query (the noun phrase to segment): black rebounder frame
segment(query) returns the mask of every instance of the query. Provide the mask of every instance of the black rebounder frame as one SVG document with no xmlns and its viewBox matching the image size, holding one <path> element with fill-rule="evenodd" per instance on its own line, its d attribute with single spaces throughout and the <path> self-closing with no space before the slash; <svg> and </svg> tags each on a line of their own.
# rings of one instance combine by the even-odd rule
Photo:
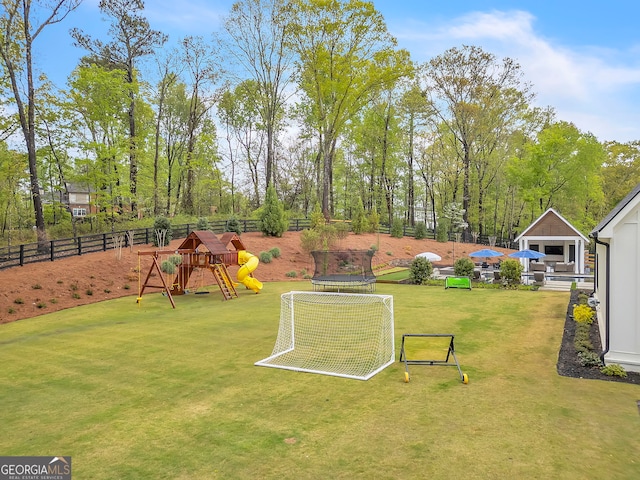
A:
<svg viewBox="0 0 640 480">
<path fill-rule="evenodd" d="M 462 372 L 455 354 L 454 338 L 454 334 L 403 334 L 399 361 L 404 362 L 405 366 L 405 377 L 408 382 L 409 369 L 408 366 L 411 365 L 446 366 L 453 366 L 457 367 L 462 383 L 467 383 L 467 376 Z M 405 339 L 408 337 L 449 337 L 450 339 L 449 345 L 446 356 L 444 360 L 436 360 L 438 359 L 428 360 L 421 359 L 411 360 L 408 359 L 405 351 Z M 450 358 L 453 358 L 453 362 L 449 362 Z"/>
</svg>

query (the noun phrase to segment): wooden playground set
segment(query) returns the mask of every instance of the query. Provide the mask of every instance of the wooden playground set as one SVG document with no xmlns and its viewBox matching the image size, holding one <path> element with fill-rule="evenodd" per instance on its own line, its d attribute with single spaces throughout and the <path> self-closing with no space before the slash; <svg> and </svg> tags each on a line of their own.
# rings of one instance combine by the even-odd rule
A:
<svg viewBox="0 0 640 480">
<path fill-rule="evenodd" d="M 263 284 L 251 275 L 259 263 L 258 257 L 246 251 L 244 244 L 238 235 L 232 232 L 224 233 L 219 239 L 212 231 L 192 231 L 176 250 L 138 251 L 140 265 L 140 256 L 152 256 L 152 262 L 144 281 L 139 281 L 139 292 L 137 301 L 139 304 L 146 288 L 160 288 L 169 299 L 173 308 L 175 308 L 174 295 L 183 295 L 187 293 L 209 293 L 197 290 L 204 285 L 204 273 L 210 271 L 225 301 L 238 296 L 236 286 L 241 284 L 259 294 Z M 238 282 L 233 281 L 227 267 L 240 265 L 236 278 Z M 139 267 L 139 278 L 141 279 L 141 272 Z M 234 246 L 231 251 L 229 245 Z"/>
</svg>

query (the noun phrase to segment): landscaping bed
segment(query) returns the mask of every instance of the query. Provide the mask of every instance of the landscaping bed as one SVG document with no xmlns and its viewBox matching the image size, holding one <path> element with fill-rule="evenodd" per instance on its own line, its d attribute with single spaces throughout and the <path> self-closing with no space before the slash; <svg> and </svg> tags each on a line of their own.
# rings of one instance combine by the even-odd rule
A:
<svg viewBox="0 0 640 480">
<path fill-rule="evenodd" d="M 588 294 L 589 292 L 577 290 L 572 290 L 567 310 L 564 329 L 563 337 L 559 353 L 557 365 L 557 370 L 560 375 L 569 377 L 622 382 L 636 384 L 640 385 L 640 373 L 634 372 L 627 372 L 627 377 L 612 376 L 602 373 L 598 367 L 591 367 L 583 366 L 580 362 L 576 348 L 574 343 L 577 323 L 571 316 L 574 304 L 578 304 L 578 297 L 580 293 Z M 589 337 L 595 352 L 601 353 L 602 349 L 599 330 L 597 321 L 594 321 L 590 327 Z"/>
</svg>

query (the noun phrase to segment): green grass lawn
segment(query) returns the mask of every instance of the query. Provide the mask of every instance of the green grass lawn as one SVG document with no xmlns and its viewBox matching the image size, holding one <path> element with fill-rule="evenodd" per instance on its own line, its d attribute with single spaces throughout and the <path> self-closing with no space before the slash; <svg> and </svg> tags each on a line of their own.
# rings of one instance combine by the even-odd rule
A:
<svg viewBox="0 0 640 480">
<path fill-rule="evenodd" d="M 640 396 L 637 385 L 559 377 L 555 369 L 569 293 L 492 290 L 448 290 L 436 287 L 379 284 L 376 293 L 394 295 L 396 359 L 403 333 L 455 333 L 457 357 L 470 382 L 463 386 L 455 368 L 410 366 L 411 381 L 404 384 L 404 365 L 397 362 L 367 382 L 253 366 L 254 362 L 270 355 L 277 335 L 281 292 L 311 288 L 307 283 L 268 283 L 259 295 L 241 289 L 239 298 L 223 303 L 219 294 L 179 296 L 176 310 L 159 294 L 145 295 L 139 307 L 131 297 L 85 306 L 0 326 L 0 426 L 1 455 L 72 455 L 74 479 L 325 479 L 330 478 L 401 479 L 563 479 L 592 478 L 623 479 L 640 478 L 640 417 L 636 403 Z"/>
<path fill-rule="evenodd" d="M 411 273 L 410 269 L 399 267 L 395 267 L 397 268 L 386 270 L 377 275 L 377 280 L 382 281 L 387 281 L 394 282 L 405 280 L 409 278 Z"/>
</svg>

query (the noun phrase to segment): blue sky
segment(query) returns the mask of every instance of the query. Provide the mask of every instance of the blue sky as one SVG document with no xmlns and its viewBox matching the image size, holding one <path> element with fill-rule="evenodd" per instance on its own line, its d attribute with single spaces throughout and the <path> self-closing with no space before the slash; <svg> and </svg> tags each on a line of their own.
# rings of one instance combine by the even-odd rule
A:
<svg viewBox="0 0 640 480">
<path fill-rule="evenodd" d="M 640 139 L 640 29 L 638 23 L 640 4 L 637 0 L 615 0 L 608 2 L 589 0 L 486 1 L 374 0 L 374 5 L 385 17 L 389 30 L 398 40 L 399 46 L 410 51 L 414 61 L 424 62 L 452 47 L 476 45 L 500 58 L 511 57 L 520 64 L 526 80 L 532 84 L 538 106 L 551 106 L 556 110 L 558 119 L 573 122 L 579 129 L 593 133 L 602 141 L 613 140 L 624 142 Z M 36 63 L 58 86 L 62 86 L 84 52 L 74 47 L 68 32 L 71 27 L 78 27 L 93 35 L 106 39 L 108 23 L 102 20 L 97 0 L 84 0 L 83 4 L 61 24 L 47 30 L 35 43 Z M 206 38 L 211 32 L 220 30 L 220 23 L 234 2 L 230 0 L 146 0 L 145 14 L 154 28 L 168 34 L 172 43 L 186 35 L 200 35 Z"/>
</svg>

